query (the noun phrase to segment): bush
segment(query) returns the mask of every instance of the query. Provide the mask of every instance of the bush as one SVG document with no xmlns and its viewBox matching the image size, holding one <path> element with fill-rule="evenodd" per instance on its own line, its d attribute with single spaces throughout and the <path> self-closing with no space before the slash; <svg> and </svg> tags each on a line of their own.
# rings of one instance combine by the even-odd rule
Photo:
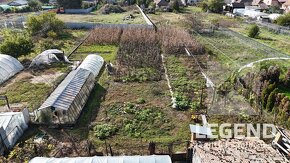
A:
<svg viewBox="0 0 290 163">
<path fill-rule="evenodd" d="M 275 22 L 276 22 L 276 24 L 283 26 L 290 26 L 290 13 L 286 13 L 288 14 L 285 14 L 277 18 Z"/>
<path fill-rule="evenodd" d="M 257 38 L 260 32 L 260 30 L 258 26 L 256 25 L 254 25 L 249 29 L 248 36 L 252 38 Z"/>
<path fill-rule="evenodd" d="M 41 10 L 42 5 L 40 1 L 36 0 L 30 0 L 29 2 L 28 0 L 28 5 L 32 10 L 33 11 L 37 11 Z"/>
<path fill-rule="evenodd" d="M 34 45 L 31 39 L 28 34 L 24 32 L 20 33 L 9 31 L 7 31 L 3 33 L 5 40 L 1 43 L 0 48 L 1 53 L 13 56 L 13 57 L 17 58 L 23 55 L 27 55 L 32 52 Z"/>
<path fill-rule="evenodd" d="M 53 32 L 57 34 L 58 36 L 63 33 L 64 27 L 65 29 L 64 23 L 60 20 L 56 18 L 56 14 L 55 13 L 47 12 L 40 15 L 35 16 L 31 16 L 28 18 L 27 25 L 27 29 L 31 35 L 35 36 L 48 37 L 48 33 L 51 32 Z"/>
<path fill-rule="evenodd" d="M 99 138 L 100 139 L 105 139 L 109 137 L 114 135 L 117 131 L 117 128 L 115 126 L 107 124 L 103 124 L 99 125 L 96 125 L 94 128 L 94 130 L 95 136 Z"/>
<path fill-rule="evenodd" d="M 179 12 L 180 10 L 180 8 L 178 0 L 174 0 L 172 4 L 171 3 L 171 7 L 175 12 Z"/>
<path fill-rule="evenodd" d="M 207 3 L 207 9 L 211 11 L 212 12 L 217 13 L 221 13 L 223 10 L 224 1 L 222 0 L 209 0 Z"/>
</svg>

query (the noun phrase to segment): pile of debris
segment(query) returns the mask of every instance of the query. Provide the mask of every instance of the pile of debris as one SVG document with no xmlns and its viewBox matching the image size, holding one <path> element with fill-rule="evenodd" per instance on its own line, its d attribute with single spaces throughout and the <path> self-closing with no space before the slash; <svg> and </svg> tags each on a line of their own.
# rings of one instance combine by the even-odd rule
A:
<svg viewBox="0 0 290 163">
<path fill-rule="evenodd" d="M 229 163 L 234 162 L 274 162 L 285 163 L 289 161 L 281 154 L 263 141 L 257 138 L 245 138 L 243 139 L 224 139 L 216 141 L 208 142 L 202 142 L 197 141 L 193 146 L 193 162 L 216 162 L 214 163 L 227 162 Z"/>
</svg>

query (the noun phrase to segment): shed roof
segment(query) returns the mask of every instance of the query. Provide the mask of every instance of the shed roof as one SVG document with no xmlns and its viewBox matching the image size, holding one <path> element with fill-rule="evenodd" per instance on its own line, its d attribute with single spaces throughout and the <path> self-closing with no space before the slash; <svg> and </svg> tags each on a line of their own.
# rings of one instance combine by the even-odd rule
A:
<svg viewBox="0 0 290 163">
<path fill-rule="evenodd" d="M 8 5 L 13 6 L 27 5 L 28 3 L 28 1 L 26 0 L 15 0 L 9 3 L 8 4 Z"/>
<path fill-rule="evenodd" d="M 18 60 L 8 55 L 6 55 L 0 54 L 0 84 L 1 84 L 7 80 L 11 77 L 13 76 L 24 68 Z"/>
<path fill-rule="evenodd" d="M 71 105 L 81 89 L 87 80 L 92 74 L 90 71 L 80 68 L 69 73 L 65 79 L 59 85 L 54 91 L 41 106 L 38 110 L 45 109 L 43 108 L 53 107 L 58 110 L 58 109 L 63 110 L 68 110 Z"/>
<path fill-rule="evenodd" d="M 210 128 L 205 126 L 195 125 L 190 125 L 190 129 L 191 133 L 201 134 L 202 135 L 212 136 L 212 132 Z"/>
<path fill-rule="evenodd" d="M 87 56 L 79 67 L 80 68 L 82 68 L 88 70 L 93 73 L 95 77 L 99 74 L 99 72 L 101 69 L 104 63 L 104 59 L 100 56 L 98 55 L 92 54 Z"/>
<path fill-rule="evenodd" d="M 45 163 L 80 163 L 84 162 L 89 163 L 171 163 L 171 160 L 169 156 L 167 155 L 153 155 L 151 156 L 105 156 L 85 157 L 65 158 L 52 158 L 36 157 L 31 160 L 30 159 L 30 163 L 40 163 L 38 162 Z"/>
</svg>

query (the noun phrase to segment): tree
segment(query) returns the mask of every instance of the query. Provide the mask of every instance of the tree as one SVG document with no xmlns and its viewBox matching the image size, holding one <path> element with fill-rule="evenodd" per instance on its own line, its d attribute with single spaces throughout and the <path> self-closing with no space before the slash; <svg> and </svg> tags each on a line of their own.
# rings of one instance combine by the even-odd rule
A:
<svg viewBox="0 0 290 163">
<path fill-rule="evenodd" d="M 66 9 L 78 9 L 82 8 L 82 0 L 57 0 L 58 5 Z"/>
<path fill-rule="evenodd" d="M 172 8 L 175 12 L 179 12 L 180 8 L 178 0 L 174 0 L 172 4 Z"/>
<path fill-rule="evenodd" d="M 32 41 L 28 34 L 24 32 L 25 33 L 19 33 L 8 30 L 9 31 L 5 31 L 3 35 L 4 35 L 5 40 L 1 43 L 0 48 L 1 53 L 13 56 L 13 57 L 17 58 L 23 55 L 27 55 L 31 53 L 34 46 Z"/>
<path fill-rule="evenodd" d="M 206 2 L 208 10 L 215 13 L 221 13 L 223 10 L 224 0 L 210 0 Z"/>
<path fill-rule="evenodd" d="M 287 86 L 285 87 L 290 86 L 290 69 L 288 69 L 288 71 L 286 75 L 285 74 L 284 85 Z"/>
<path fill-rule="evenodd" d="M 257 38 L 260 32 L 260 30 L 258 26 L 256 25 L 254 25 L 249 29 L 248 36 L 252 38 Z"/>
<path fill-rule="evenodd" d="M 270 94 L 267 100 L 266 110 L 268 111 L 272 111 L 273 108 L 275 104 L 275 100 L 278 92 L 278 90 L 276 87 Z"/>
<path fill-rule="evenodd" d="M 37 11 L 41 10 L 42 5 L 40 1 L 36 0 L 30 0 L 29 2 L 28 0 L 28 5 L 32 10 L 33 11 Z"/>
<path fill-rule="evenodd" d="M 56 14 L 55 13 L 47 12 L 37 16 L 30 16 L 27 22 L 27 29 L 32 36 L 36 36 L 47 37 L 49 32 L 50 33 L 53 32 L 57 34 L 57 36 L 63 33 L 64 25 L 64 23 L 60 20 L 56 18 Z"/>
<path fill-rule="evenodd" d="M 290 26 L 290 13 L 286 13 L 288 14 L 285 14 L 277 18 L 275 22 L 276 22 L 276 24 L 283 26 Z"/>
</svg>

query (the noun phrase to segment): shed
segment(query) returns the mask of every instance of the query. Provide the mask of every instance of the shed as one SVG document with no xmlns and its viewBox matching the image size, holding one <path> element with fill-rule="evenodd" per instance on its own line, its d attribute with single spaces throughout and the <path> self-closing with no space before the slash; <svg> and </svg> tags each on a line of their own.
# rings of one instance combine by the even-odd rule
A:
<svg viewBox="0 0 290 163">
<path fill-rule="evenodd" d="M 32 159 L 29 163 L 61 163 L 70 162 L 79 163 L 83 162 L 88 163 L 173 163 L 168 155 L 152 155 L 150 156 L 103 156 L 85 157 L 65 158 L 51 158 L 37 157 Z"/>
<path fill-rule="evenodd" d="M 27 109 L 24 109 L 23 112 L 14 112 L 0 113 L 0 138 L 1 136 L 0 143 L 0 152 L 1 154 L 8 149 L 10 149 L 14 146 L 17 141 L 28 127 L 29 117 L 29 113 Z"/>
<path fill-rule="evenodd" d="M 21 6 L 28 5 L 28 1 L 26 0 L 15 0 L 7 4 L 10 6 Z"/>
<path fill-rule="evenodd" d="M 79 67 L 80 68 L 82 68 L 88 70 L 93 73 L 95 77 L 98 75 L 101 69 L 104 64 L 104 60 L 101 56 L 92 54 L 87 56 Z"/>
<path fill-rule="evenodd" d="M 8 55 L 6 55 L 0 54 L 0 84 L 4 83 L 7 80 L 16 74 L 16 73 L 20 72 L 24 68 L 20 62 L 16 59 Z"/>
<path fill-rule="evenodd" d="M 169 3 L 165 0 L 154 0 L 154 4 L 155 2 L 156 6 L 160 7 L 163 6 L 168 6 Z"/>
<path fill-rule="evenodd" d="M 50 64 L 56 62 L 69 62 L 66 56 L 64 56 L 64 52 L 60 50 L 56 49 L 49 49 L 44 51 L 40 54 L 35 57 L 32 61 L 29 67 L 35 66 L 35 65 L 37 66 L 45 64 Z"/>
<path fill-rule="evenodd" d="M 193 140 L 202 139 L 207 139 L 212 138 L 213 134 L 212 136 L 212 132 L 210 128 L 211 127 L 206 126 L 194 125 L 190 125 L 190 130 L 192 135 L 191 138 L 191 142 L 195 141 Z"/>
</svg>

